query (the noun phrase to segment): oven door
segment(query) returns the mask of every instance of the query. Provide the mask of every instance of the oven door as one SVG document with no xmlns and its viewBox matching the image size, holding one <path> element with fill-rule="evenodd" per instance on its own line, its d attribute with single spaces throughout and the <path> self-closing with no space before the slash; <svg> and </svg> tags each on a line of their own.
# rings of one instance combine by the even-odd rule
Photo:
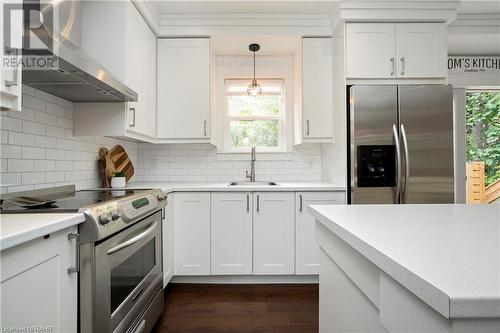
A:
<svg viewBox="0 0 500 333">
<path fill-rule="evenodd" d="M 121 232 L 100 244 L 96 246 L 95 253 L 95 292 L 94 316 L 95 320 L 94 327 L 96 332 L 126 332 L 161 288 L 162 271 L 161 266 L 162 262 L 161 253 L 161 212 L 157 212 Z"/>
</svg>

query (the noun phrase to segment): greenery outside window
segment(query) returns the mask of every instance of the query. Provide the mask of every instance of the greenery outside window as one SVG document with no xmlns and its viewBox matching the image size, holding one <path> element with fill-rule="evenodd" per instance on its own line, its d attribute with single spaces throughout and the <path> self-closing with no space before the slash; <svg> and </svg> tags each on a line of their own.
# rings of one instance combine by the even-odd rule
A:
<svg viewBox="0 0 500 333">
<path fill-rule="evenodd" d="M 466 157 L 467 161 L 484 161 L 485 165 L 485 185 L 487 186 L 500 179 L 500 91 L 468 91 L 466 105 Z"/>
<path fill-rule="evenodd" d="M 226 98 L 226 122 L 225 126 L 226 130 L 226 151 L 231 152 L 244 152 L 249 151 L 250 147 L 254 146 L 261 152 L 279 152 L 284 151 L 284 120 L 285 116 L 284 103 L 284 84 L 283 80 L 260 79 L 258 81 L 262 90 L 262 95 L 258 97 L 252 97 L 248 96 L 247 91 L 249 80 L 243 80 L 229 79 L 225 80 Z"/>
</svg>

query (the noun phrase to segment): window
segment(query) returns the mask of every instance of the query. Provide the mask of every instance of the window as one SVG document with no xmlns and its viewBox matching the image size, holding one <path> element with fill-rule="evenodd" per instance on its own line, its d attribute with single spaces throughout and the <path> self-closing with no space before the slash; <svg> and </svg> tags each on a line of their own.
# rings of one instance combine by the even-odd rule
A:
<svg viewBox="0 0 500 333">
<path fill-rule="evenodd" d="M 468 91 L 466 98 L 466 157 L 467 161 L 483 161 L 485 165 L 485 185 L 488 186 L 500 180 L 500 91 Z"/>
<path fill-rule="evenodd" d="M 258 97 L 249 97 L 247 94 L 247 88 L 250 83 L 250 80 L 225 80 L 226 96 L 226 151 L 240 152 L 247 151 L 249 147 L 256 146 L 261 151 L 278 152 L 284 150 L 284 119 L 285 115 L 284 108 L 283 80 L 258 80 L 263 92 L 262 96 Z"/>
</svg>

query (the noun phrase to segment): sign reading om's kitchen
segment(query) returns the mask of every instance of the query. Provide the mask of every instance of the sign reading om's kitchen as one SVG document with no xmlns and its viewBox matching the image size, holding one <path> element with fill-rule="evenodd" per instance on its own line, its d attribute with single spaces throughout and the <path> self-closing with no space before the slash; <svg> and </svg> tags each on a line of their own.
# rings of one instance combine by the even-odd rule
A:
<svg viewBox="0 0 500 333">
<path fill-rule="evenodd" d="M 449 73 L 457 74 L 466 73 L 477 73 L 492 74 L 496 73 L 500 74 L 500 56 L 448 56 L 448 69 Z"/>
</svg>

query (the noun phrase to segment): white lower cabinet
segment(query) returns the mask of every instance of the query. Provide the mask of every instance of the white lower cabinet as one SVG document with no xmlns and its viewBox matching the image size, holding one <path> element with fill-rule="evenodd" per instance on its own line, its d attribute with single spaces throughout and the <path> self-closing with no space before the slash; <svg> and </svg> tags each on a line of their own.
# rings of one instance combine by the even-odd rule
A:
<svg viewBox="0 0 500 333">
<path fill-rule="evenodd" d="M 176 192 L 174 196 L 173 218 L 174 222 L 174 275 L 210 275 L 210 192 Z"/>
<path fill-rule="evenodd" d="M 174 264 L 174 224 L 172 212 L 173 212 L 173 201 L 171 200 L 174 195 L 170 194 L 167 199 L 167 205 L 165 208 L 165 213 L 163 221 L 162 230 L 162 249 L 163 271 L 163 287 L 165 288 L 173 276 Z"/>
<path fill-rule="evenodd" d="M 76 226 L 52 234 L 47 238 L 40 238 L 29 242 L 0 252 L 1 277 L 0 286 L 0 314 L 2 330 L 13 331 L 24 329 L 31 331 L 43 330 L 54 332 L 77 332 L 77 301 L 78 273 L 68 274 L 68 268 L 75 266 L 75 240 L 68 239 L 68 234 L 77 232 Z"/>
<path fill-rule="evenodd" d="M 216 192 L 211 194 L 211 275 L 252 275 L 252 204 L 251 193 L 240 192 L 236 193 L 230 192 Z"/>
<path fill-rule="evenodd" d="M 275 274 L 279 275 L 294 274 L 294 192 L 257 192 L 253 194 L 255 207 L 254 213 L 253 248 L 253 275 L 271 275 Z"/>
<path fill-rule="evenodd" d="M 296 237 L 295 240 L 295 271 L 297 275 L 319 274 L 319 260 L 320 262 L 319 249 L 315 234 L 315 219 L 308 211 L 308 205 L 336 204 L 345 204 L 345 194 L 342 192 L 297 192 L 295 195 L 296 199 L 295 228 Z"/>
</svg>

